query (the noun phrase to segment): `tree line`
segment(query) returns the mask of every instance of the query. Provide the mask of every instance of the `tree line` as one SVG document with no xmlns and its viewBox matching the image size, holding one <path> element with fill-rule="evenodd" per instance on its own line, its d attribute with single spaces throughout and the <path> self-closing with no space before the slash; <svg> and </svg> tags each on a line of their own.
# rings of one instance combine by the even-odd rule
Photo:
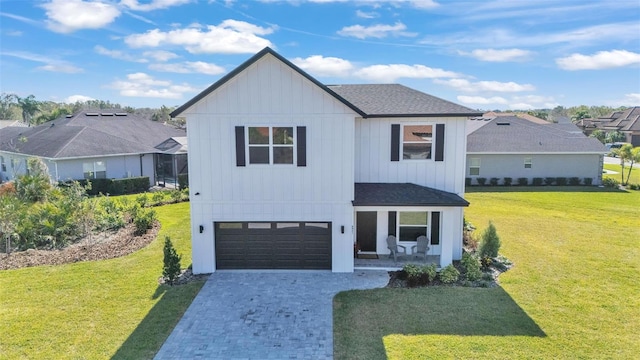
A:
<svg viewBox="0 0 640 360">
<path fill-rule="evenodd" d="M 19 120 L 30 126 L 38 125 L 68 115 L 84 110 L 114 109 L 133 114 L 139 115 L 149 120 L 168 123 L 178 126 L 184 126 L 184 121 L 180 119 L 171 119 L 170 114 L 176 107 L 161 106 L 161 108 L 136 108 L 102 100 L 92 100 L 80 101 L 73 103 L 60 103 L 52 101 L 40 101 L 36 99 L 34 95 L 29 95 L 24 98 L 12 93 L 2 93 L 0 96 L 0 120 Z"/>
</svg>

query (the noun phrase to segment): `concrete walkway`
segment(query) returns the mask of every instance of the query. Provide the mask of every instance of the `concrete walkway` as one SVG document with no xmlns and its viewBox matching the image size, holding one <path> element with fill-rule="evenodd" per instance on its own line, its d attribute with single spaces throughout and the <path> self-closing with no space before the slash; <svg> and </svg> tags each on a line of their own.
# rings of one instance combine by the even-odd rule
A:
<svg viewBox="0 0 640 360">
<path fill-rule="evenodd" d="M 212 274 L 158 353 L 155 359 L 333 359 L 333 348 L 332 300 L 335 294 L 343 290 L 383 287 L 388 283 L 388 274 L 384 271 L 363 270 L 352 273 L 310 272 L 219 272 Z"/>
</svg>

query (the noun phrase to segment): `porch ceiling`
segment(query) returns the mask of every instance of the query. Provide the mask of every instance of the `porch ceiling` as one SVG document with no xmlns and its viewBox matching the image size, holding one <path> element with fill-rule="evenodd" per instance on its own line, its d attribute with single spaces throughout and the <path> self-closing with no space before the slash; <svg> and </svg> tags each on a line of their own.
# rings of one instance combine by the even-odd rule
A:
<svg viewBox="0 0 640 360">
<path fill-rule="evenodd" d="M 458 207 L 466 207 L 470 203 L 456 194 L 435 189 L 410 183 L 355 183 L 355 198 L 353 202 L 353 206 L 435 206 Z"/>
</svg>

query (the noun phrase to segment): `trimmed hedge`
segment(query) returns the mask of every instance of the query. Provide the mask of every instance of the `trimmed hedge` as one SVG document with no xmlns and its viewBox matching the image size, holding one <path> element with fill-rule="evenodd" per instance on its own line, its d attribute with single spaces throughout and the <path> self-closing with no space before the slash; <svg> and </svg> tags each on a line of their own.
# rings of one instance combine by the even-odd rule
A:
<svg viewBox="0 0 640 360">
<path fill-rule="evenodd" d="M 134 177 L 118 179 L 93 179 L 89 180 L 85 179 L 81 180 L 76 180 L 84 187 L 89 181 L 91 184 L 91 189 L 87 190 L 87 195 L 97 195 L 101 194 L 118 195 L 132 194 L 144 192 L 149 189 L 149 177 L 145 176 L 140 177 Z"/>
</svg>

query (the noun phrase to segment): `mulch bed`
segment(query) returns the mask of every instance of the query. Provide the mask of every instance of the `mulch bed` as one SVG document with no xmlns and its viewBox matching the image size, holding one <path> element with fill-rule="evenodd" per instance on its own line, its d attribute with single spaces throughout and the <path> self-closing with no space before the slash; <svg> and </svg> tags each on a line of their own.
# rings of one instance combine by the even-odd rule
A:
<svg viewBox="0 0 640 360">
<path fill-rule="evenodd" d="M 146 234 L 139 236 L 134 236 L 135 226 L 131 224 L 115 232 L 95 234 L 65 248 L 58 250 L 43 250 L 29 249 L 25 251 L 14 252 L 10 254 L 0 253 L 0 270 L 4 270 L 45 265 L 58 265 L 77 262 L 101 260 L 115 258 L 127 255 L 145 247 L 156 238 L 160 227 L 159 222 L 155 222 L 152 228 L 148 230 Z"/>
</svg>

